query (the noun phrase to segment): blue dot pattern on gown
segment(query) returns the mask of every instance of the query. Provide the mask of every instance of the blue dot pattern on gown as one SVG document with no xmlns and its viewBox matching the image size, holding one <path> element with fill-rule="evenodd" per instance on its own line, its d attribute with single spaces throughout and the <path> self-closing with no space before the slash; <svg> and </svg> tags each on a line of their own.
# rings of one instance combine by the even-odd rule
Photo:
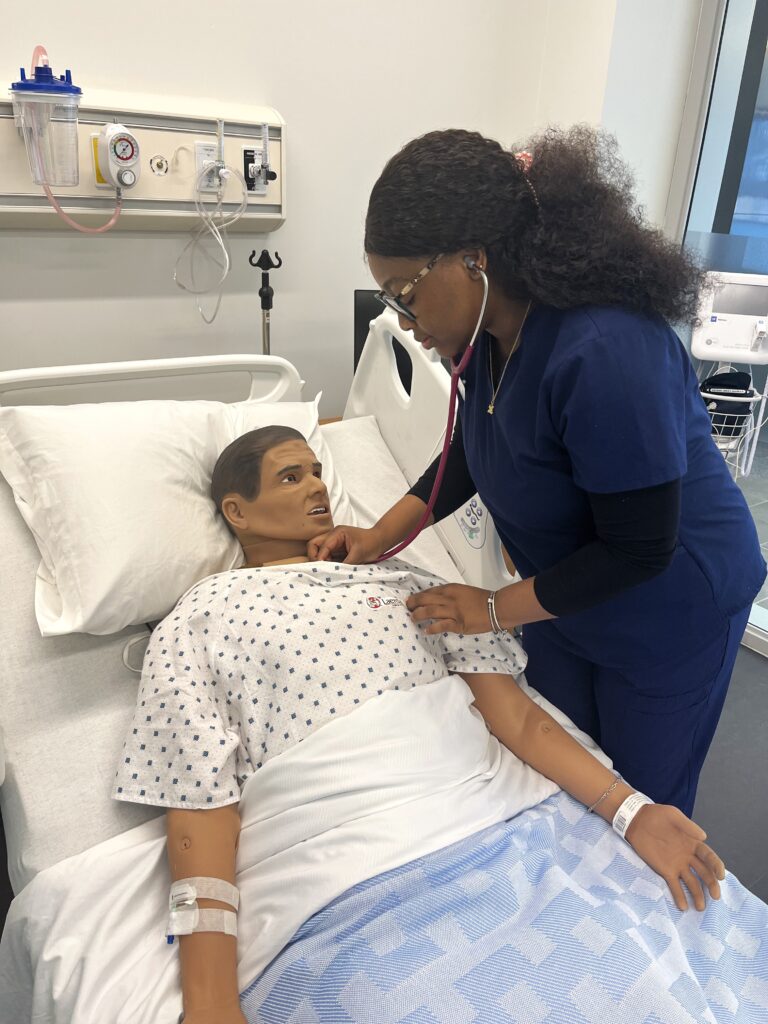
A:
<svg viewBox="0 0 768 1024">
<path fill-rule="evenodd" d="M 209 577 L 188 591 L 153 633 L 145 657 L 135 715 L 124 744 L 113 790 L 114 798 L 167 807 L 208 808 L 239 801 L 241 785 L 265 762 L 296 744 L 318 728 L 388 690 L 401 690 L 437 681 L 451 672 L 497 672 L 520 675 L 526 658 L 516 641 L 487 634 L 464 636 L 456 634 L 427 635 L 411 619 L 404 602 L 410 594 L 445 581 L 395 559 L 379 565 L 359 566 L 320 563 L 233 570 Z"/>
</svg>

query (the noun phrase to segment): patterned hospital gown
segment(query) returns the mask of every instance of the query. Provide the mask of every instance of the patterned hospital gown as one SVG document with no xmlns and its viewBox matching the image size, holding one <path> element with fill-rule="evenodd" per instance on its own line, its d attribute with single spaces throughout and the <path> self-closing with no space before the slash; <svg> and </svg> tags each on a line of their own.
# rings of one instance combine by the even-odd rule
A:
<svg viewBox="0 0 768 1024">
<path fill-rule="evenodd" d="M 117 799 L 168 807 L 198 808 L 219 807 L 239 800 L 242 783 L 268 760 L 296 744 L 324 724 L 385 692 L 434 682 L 453 672 L 496 672 L 518 676 L 525 667 L 525 654 L 515 640 L 491 635 L 428 635 L 413 623 L 404 602 L 409 595 L 444 581 L 402 562 L 391 560 L 377 566 L 312 563 L 228 571 L 205 579 L 184 595 L 171 614 L 155 628 L 146 653 L 135 715 L 126 739 L 112 795 Z"/>
</svg>

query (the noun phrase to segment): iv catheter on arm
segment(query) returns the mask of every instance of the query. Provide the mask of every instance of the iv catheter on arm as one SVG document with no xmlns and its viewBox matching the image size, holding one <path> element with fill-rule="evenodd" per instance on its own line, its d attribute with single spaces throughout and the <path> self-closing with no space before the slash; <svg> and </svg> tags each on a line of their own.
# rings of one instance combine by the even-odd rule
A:
<svg viewBox="0 0 768 1024">
<path fill-rule="evenodd" d="M 182 934 L 179 939 L 185 1024 L 244 1024 L 245 1019 L 240 1009 L 237 975 L 237 936 L 219 931 L 196 930 L 194 934 Z M 235 886 L 235 863 L 241 823 L 237 803 L 201 811 L 172 809 L 167 812 L 167 851 L 172 881 L 183 879 L 210 881 L 218 879 L 230 886 Z M 231 904 L 213 899 L 200 898 L 195 901 L 201 910 L 231 911 Z"/>
</svg>

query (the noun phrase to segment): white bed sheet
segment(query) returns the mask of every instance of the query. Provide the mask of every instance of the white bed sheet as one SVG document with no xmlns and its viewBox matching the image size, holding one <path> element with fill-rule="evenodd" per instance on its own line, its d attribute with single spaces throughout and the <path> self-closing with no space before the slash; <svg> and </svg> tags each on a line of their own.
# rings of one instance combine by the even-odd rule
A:
<svg viewBox="0 0 768 1024">
<path fill-rule="evenodd" d="M 8 849 L 9 876 L 17 893 L 41 870 L 160 814 L 157 809 L 115 802 L 109 797 L 119 747 L 134 710 L 138 677 L 123 666 L 122 653 L 126 639 L 143 631 L 133 628 L 110 637 L 74 636 L 41 638 L 33 615 L 34 583 L 39 556 L 34 540 L 20 517 L 7 484 L 0 478 L 0 687 L 0 725 L 4 737 L 6 778 L 0 790 L 0 802 Z M 373 416 L 331 424 L 322 428 L 360 524 L 368 525 L 407 491 L 407 482 L 381 437 Z M 401 555 L 448 579 L 461 579 L 450 558 L 431 530 Z"/>
<path fill-rule="evenodd" d="M 295 747 L 270 760 L 243 788 L 237 868 L 241 899 L 238 923 L 238 978 L 241 992 L 286 944 L 301 923 L 353 885 L 446 846 L 535 805 L 557 790 L 556 785 L 516 758 L 489 734 L 479 713 L 469 707 L 473 694 L 462 680 L 453 675 L 437 683 L 402 692 L 392 691 L 329 723 Z M 9 994 L 0 1011 L 0 1024 L 96 1024 L 175 1024 L 181 1009 L 178 946 L 163 943 L 169 880 L 162 822 L 152 822 L 40 874 L 13 906 L 0 948 L 0 988 Z M 605 761 L 592 742 L 549 704 L 560 723 Z"/>
</svg>

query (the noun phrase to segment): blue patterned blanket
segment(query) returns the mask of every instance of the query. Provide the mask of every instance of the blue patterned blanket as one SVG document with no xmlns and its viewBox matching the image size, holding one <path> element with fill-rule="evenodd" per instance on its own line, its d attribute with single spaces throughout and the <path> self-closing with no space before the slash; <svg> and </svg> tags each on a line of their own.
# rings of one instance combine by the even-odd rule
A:
<svg viewBox="0 0 768 1024">
<path fill-rule="evenodd" d="M 307 921 L 285 948 L 242 995 L 241 1002 L 249 1024 L 646 1024 L 766 1024 L 768 1020 L 768 908 L 728 874 L 720 902 L 709 901 L 705 913 L 677 911 L 664 884 L 606 824 L 561 792 L 533 809 L 442 850 L 356 885 Z"/>
</svg>

